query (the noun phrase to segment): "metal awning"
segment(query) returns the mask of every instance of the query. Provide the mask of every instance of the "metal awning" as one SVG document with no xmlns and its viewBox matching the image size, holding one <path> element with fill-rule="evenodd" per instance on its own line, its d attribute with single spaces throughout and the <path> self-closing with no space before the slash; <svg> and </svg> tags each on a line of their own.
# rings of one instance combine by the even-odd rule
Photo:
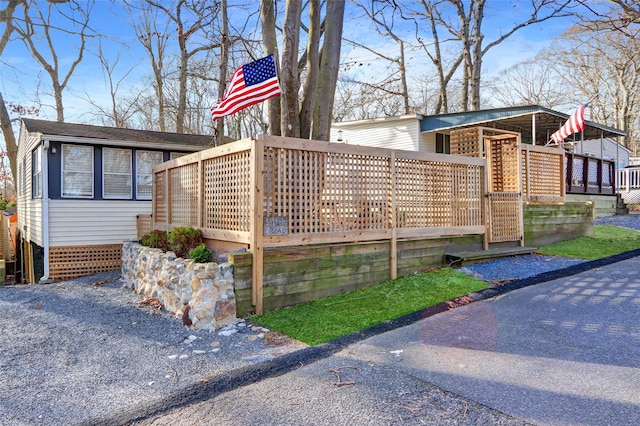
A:
<svg viewBox="0 0 640 426">
<path fill-rule="evenodd" d="M 512 131 L 521 132 L 523 141 L 531 143 L 532 138 L 532 130 L 535 125 L 536 140 L 538 144 L 548 141 L 550 136 L 564 124 L 570 115 L 532 104 L 531 106 L 513 107 L 428 116 L 423 117 L 420 124 L 421 132 L 437 132 L 448 133 L 449 130 L 462 127 L 483 126 Z M 596 139 L 602 137 L 617 137 L 628 135 L 624 131 L 590 121 L 585 121 L 584 139 Z M 576 140 L 580 140 L 580 134 L 575 134 Z"/>
</svg>

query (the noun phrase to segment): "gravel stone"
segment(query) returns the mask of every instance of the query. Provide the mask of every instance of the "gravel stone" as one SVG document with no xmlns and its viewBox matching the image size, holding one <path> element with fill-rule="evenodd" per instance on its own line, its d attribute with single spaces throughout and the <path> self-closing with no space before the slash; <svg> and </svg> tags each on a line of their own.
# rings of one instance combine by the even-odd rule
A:
<svg viewBox="0 0 640 426">
<path fill-rule="evenodd" d="M 180 319 L 150 306 L 139 306 L 142 297 L 123 287 L 118 270 L 76 279 L 44 285 L 15 285 L 0 287 L 0 425 L 60 425 L 99 424 L 116 413 L 132 412 L 161 400 L 172 394 L 181 392 L 222 373 L 249 366 L 306 347 L 290 338 L 284 346 L 270 346 L 261 338 L 250 343 L 245 336 L 259 333 L 245 327 L 245 332 L 222 337 L 216 333 L 184 327 Z M 198 356 L 179 355 L 186 349 Z"/>
<path fill-rule="evenodd" d="M 584 260 L 534 254 L 530 255 L 513 256 L 485 262 L 468 265 L 458 269 L 459 271 L 481 280 L 493 283 L 499 283 L 533 277 L 542 273 L 562 269 L 585 262 Z M 631 214 L 627 215 L 599 217 L 593 221 L 594 225 L 601 225 L 605 224 L 629 228 L 636 230 L 640 230 L 640 214 Z"/>
</svg>

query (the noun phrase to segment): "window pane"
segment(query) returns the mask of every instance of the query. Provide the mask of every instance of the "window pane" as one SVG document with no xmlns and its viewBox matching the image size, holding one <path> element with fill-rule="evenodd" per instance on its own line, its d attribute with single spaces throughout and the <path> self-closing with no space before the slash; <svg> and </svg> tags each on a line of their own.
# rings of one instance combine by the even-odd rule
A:
<svg viewBox="0 0 640 426">
<path fill-rule="evenodd" d="M 90 198 L 93 197 L 93 173 L 73 172 L 63 172 L 63 197 L 86 197 Z"/>
<path fill-rule="evenodd" d="M 63 145 L 63 153 L 64 171 L 93 171 L 93 151 L 92 147 L 86 146 Z"/>
<path fill-rule="evenodd" d="M 103 148 L 103 155 L 104 169 L 105 173 L 116 173 L 131 174 L 131 150 L 125 149 Z"/>
<path fill-rule="evenodd" d="M 110 198 L 127 199 L 131 198 L 132 188 L 131 178 L 132 168 L 132 153 L 130 149 L 110 148 L 104 147 L 103 152 L 103 198 Z"/>
<path fill-rule="evenodd" d="M 137 151 L 136 154 L 136 195 L 137 199 L 152 199 L 152 167 L 163 162 L 163 152 L 141 151 Z"/>
<path fill-rule="evenodd" d="M 42 198 L 42 148 L 41 146 L 32 152 L 32 198 Z"/>
<path fill-rule="evenodd" d="M 71 145 L 62 145 L 62 197 L 72 197 L 93 198 L 93 148 L 89 146 Z"/>
</svg>

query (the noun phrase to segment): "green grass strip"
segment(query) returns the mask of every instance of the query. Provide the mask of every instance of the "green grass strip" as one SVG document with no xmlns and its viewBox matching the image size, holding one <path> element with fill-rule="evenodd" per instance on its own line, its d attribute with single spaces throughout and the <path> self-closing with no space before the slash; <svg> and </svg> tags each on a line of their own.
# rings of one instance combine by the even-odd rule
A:
<svg viewBox="0 0 640 426">
<path fill-rule="evenodd" d="M 640 248 L 640 232 L 631 229 L 608 225 L 596 225 L 594 228 L 594 235 L 560 242 L 541 247 L 537 252 L 540 254 L 584 259 L 587 260 L 596 260 Z"/>
<path fill-rule="evenodd" d="M 443 268 L 432 271 L 402 278 L 366 288 L 293 306 L 251 317 L 251 321 L 287 335 L 312 346 L 332 340 L 437 304 L 487 287 L 488 283 L 476 279 L 449 268 Z"/>
</svg>

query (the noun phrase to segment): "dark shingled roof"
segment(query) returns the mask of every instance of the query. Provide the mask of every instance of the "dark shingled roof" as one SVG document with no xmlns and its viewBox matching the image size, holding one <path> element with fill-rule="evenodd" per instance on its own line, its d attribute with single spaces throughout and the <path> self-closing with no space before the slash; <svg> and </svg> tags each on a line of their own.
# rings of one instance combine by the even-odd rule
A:
<svg viewBox="0 0 640 426">
<path fill-rule="evenodd" d="M 120 128 L 97 126 L 93 125 L 59 122 L 24 118 L 22 119 L 23 125 L 29 133 L 40 133 L 44 135 L 99 139 L 103 140 L 128 141 L 163 144 L 176 144 L 202 146 L 202 147 L 213 146 L 214 137 L 209 135 L 202 135 L 184 134 Z"/>
</svg>

